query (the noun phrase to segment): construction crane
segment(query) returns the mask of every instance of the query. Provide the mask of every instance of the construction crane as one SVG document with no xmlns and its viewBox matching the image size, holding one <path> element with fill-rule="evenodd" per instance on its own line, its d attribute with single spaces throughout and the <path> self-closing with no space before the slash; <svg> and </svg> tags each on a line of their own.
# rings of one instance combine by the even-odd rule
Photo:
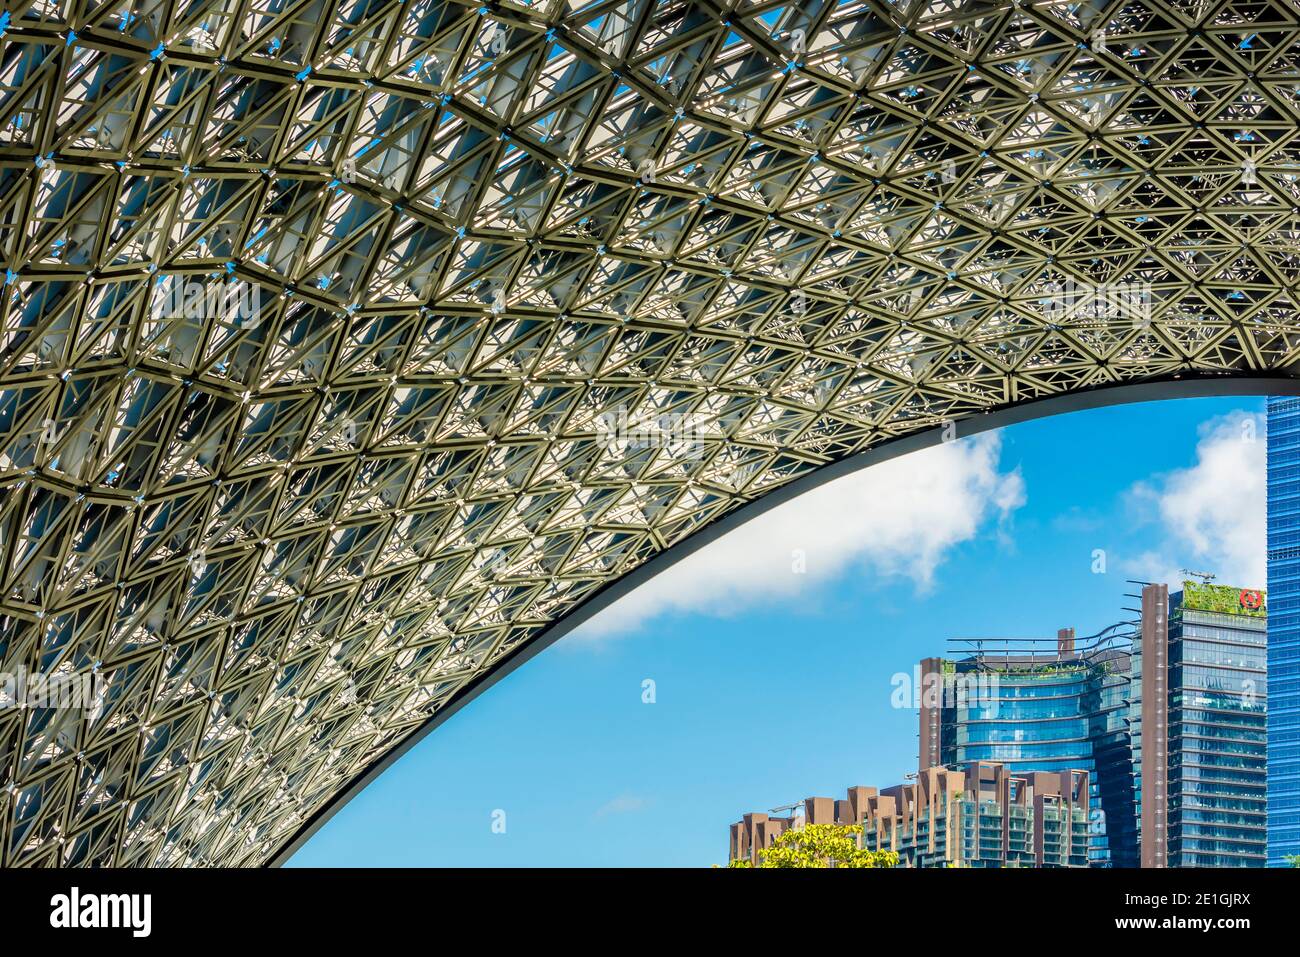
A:
<svg viewBox="0 0 1300 957">
<path fill-rule="evenodd" d="M 789 812 L 788 816 L 795 817 L 794 812 L 803 808 L 804 804 L 801 800 L 792 804 L 784 805 L 769 809 L 769 813 L 773 815 L 787 816 L 781 812 Z"/>
<path fill-rule="evenodd" d="M 1200 578 L 1204 584 L 1208 584 L 1214 580 L 1217 576 L 1213 573 L 1195 571 L 1183 568 L 1179 572 L 1186 576 Z"/>
</svg>

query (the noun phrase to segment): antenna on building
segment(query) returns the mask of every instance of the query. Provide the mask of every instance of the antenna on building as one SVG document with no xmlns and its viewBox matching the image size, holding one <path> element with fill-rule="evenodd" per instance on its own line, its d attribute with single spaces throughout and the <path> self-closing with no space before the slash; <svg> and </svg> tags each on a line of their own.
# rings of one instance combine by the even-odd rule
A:
<svg viewBox="0 0 1300 957">
<path fill-rule="evenodd" d="M 1195 571 L 1183 568 L 1179 570 L 1181 574 L 1191 577 L 1196 577 L 1202 579 L 1203 584 L 1208 584 L 1214 580 L 1217 576 L 1213 573 Z"/>
</svg>

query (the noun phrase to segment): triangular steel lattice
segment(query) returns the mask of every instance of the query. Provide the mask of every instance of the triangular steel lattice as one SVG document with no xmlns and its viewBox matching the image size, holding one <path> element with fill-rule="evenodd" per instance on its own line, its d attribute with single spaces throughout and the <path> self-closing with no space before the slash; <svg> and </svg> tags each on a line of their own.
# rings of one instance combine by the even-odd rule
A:
<svg viewBox="0 0 1300 957">
<path fill-rule="evenodd" d="M 0 655 L 6 672 L 98 676 L 104 692 L 93 715 L 17 705 L 0 709 L 0 864 L 262 864 L 314 813 L 479 677 L 593 592 L 726 512 L 824 464 L 891 438 L 993 408 L 1111 384 L 1211 375 L 1290 374 L 1297 352 L 1299 3 L 1195 0 L 721 3 L 636 0 L 472 4 L 434 0 L 48 0 L 17 4 L 0 19 L 0 241 L 7 270 L 0 314 Z M 609 426 L 654 419 L 694 429 L 689 443 L 611 439 Z M 217 308 L 158 309 L 199 288 Z"/>
</svg>

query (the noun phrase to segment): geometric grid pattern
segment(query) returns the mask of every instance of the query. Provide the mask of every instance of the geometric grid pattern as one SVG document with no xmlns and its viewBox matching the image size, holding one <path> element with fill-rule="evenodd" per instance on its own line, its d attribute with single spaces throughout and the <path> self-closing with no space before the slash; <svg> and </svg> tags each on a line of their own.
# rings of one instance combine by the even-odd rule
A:
<svg viewBox="0 0 1300 957">
<path fill-rule="evenodd" d="M 597 590 L 731 510 L 819 467 L 892 438 L 1028 400 L 1114 384 L 1214 375 L 1289 374 L 1297 358 L 1296 283 L 1300 276 L 1300 10 L 1281 0 L 980 0 L 844 2 L 324 0 L 38 0 L 0 15 L 0 217 L 0 658 L 6 671 L 95 676 L 96 709 L 0 708 L 0 864 L 246 865 L 266 863 L 318 809 L 477 679 Z"/>
</svg>

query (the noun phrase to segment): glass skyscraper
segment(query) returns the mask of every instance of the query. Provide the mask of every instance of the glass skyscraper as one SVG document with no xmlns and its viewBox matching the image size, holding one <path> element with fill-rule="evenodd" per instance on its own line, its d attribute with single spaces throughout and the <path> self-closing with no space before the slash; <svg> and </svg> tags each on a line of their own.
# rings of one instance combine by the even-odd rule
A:
<svg viewBox="0 0 1300 957">
<path fill-rule="evenodd" d="M 1061 630 L 1051 651 L 1043 647 L 1052 639 L 962 639 L 961 644 L 976 653 L 954 659 L 925 658 L 920 667 L 924 688 L 941 678 L 942 700 L 921 702 L 920 768 L 961 766 L 974 762 L 998 762 L 1013 774 L 1077 770 L 1088 774 L 1090 796 L 1089 863 L 1101 867 L 1260 867 L 1265 864 L 1267 728 L 1269 697 L 1267 662 L 1268 597 L 1263 590 L 1185 580 L 1182 590 L 1171 595 L 1166 584 L 1145 585 L 1137 630 L 1127 621 L 1077 643 L 1072 630 Z"/>
<path fill-rule="evenodd" d="M 1270 688 L 1267 738 L 1267 861 L 1270 866 L 1284 866 L 1288 855 L 1300 855 L 1300 398 L 1274 397 L 1268 400 L 1267 439 L 1268 453 L 1267 527 L 1269 612 L 1267 657 Z"/>
<path fill-rule="evenodd" d="M 937 739 L 928 745 L 938 764 L 961 767 L 972 762 L 999 762 L 1012 773 L 1086 771 L 1090 780 L 1092 816 L 1088 857 L 1093 866 L 1137 866 L 1134 778 L 1129 734 L 1131 626 L 1117 625 L 1098 635 L 1081 640 L 1076 650 L 1073 630 L 1062 630 L 1051 653 L 1039 650 L 1036 639 L 989 640 L 987 644 L 1006 644 L 996 649 L 982 648 L 975 654 L 937 665 L 960 690 L 967 680 L 982 677 L 995 679 L 966 698 L 949 695 L 939 716 Z M 934 671 L 937 658 L 922 664 L 924 671 Z"/>
<path fill-rule="evenodd" d="M 1264 614 L 1263 596 L 1257 591 L 1219 586 L 1198 587 L 1184 582 L 1184 591 L 1169 598 L 1168 816 L 1168 867 L 1263 866 L 1265 857 L 1266 717 L 1269 701 L 1266 668 L 1267 620 L 1244 613 L 1248 609 Z M 1228 601 L 1202 600 L 1206 594 Z"/>
<path fill-rule="evenodd" d="M 1170 594 L 1165 584 L 1148 584 L 1143 588 L 1139 640 L 1134 645 L 1131 721 L 1139 814 L 1139 842 L 1142 867 L 1261 867 L 1265 865 L 1268 683 L 1266 671 L 1267 595 L 1261 590 L 1184 580 L 1182 591 Z"/>
</svg>

